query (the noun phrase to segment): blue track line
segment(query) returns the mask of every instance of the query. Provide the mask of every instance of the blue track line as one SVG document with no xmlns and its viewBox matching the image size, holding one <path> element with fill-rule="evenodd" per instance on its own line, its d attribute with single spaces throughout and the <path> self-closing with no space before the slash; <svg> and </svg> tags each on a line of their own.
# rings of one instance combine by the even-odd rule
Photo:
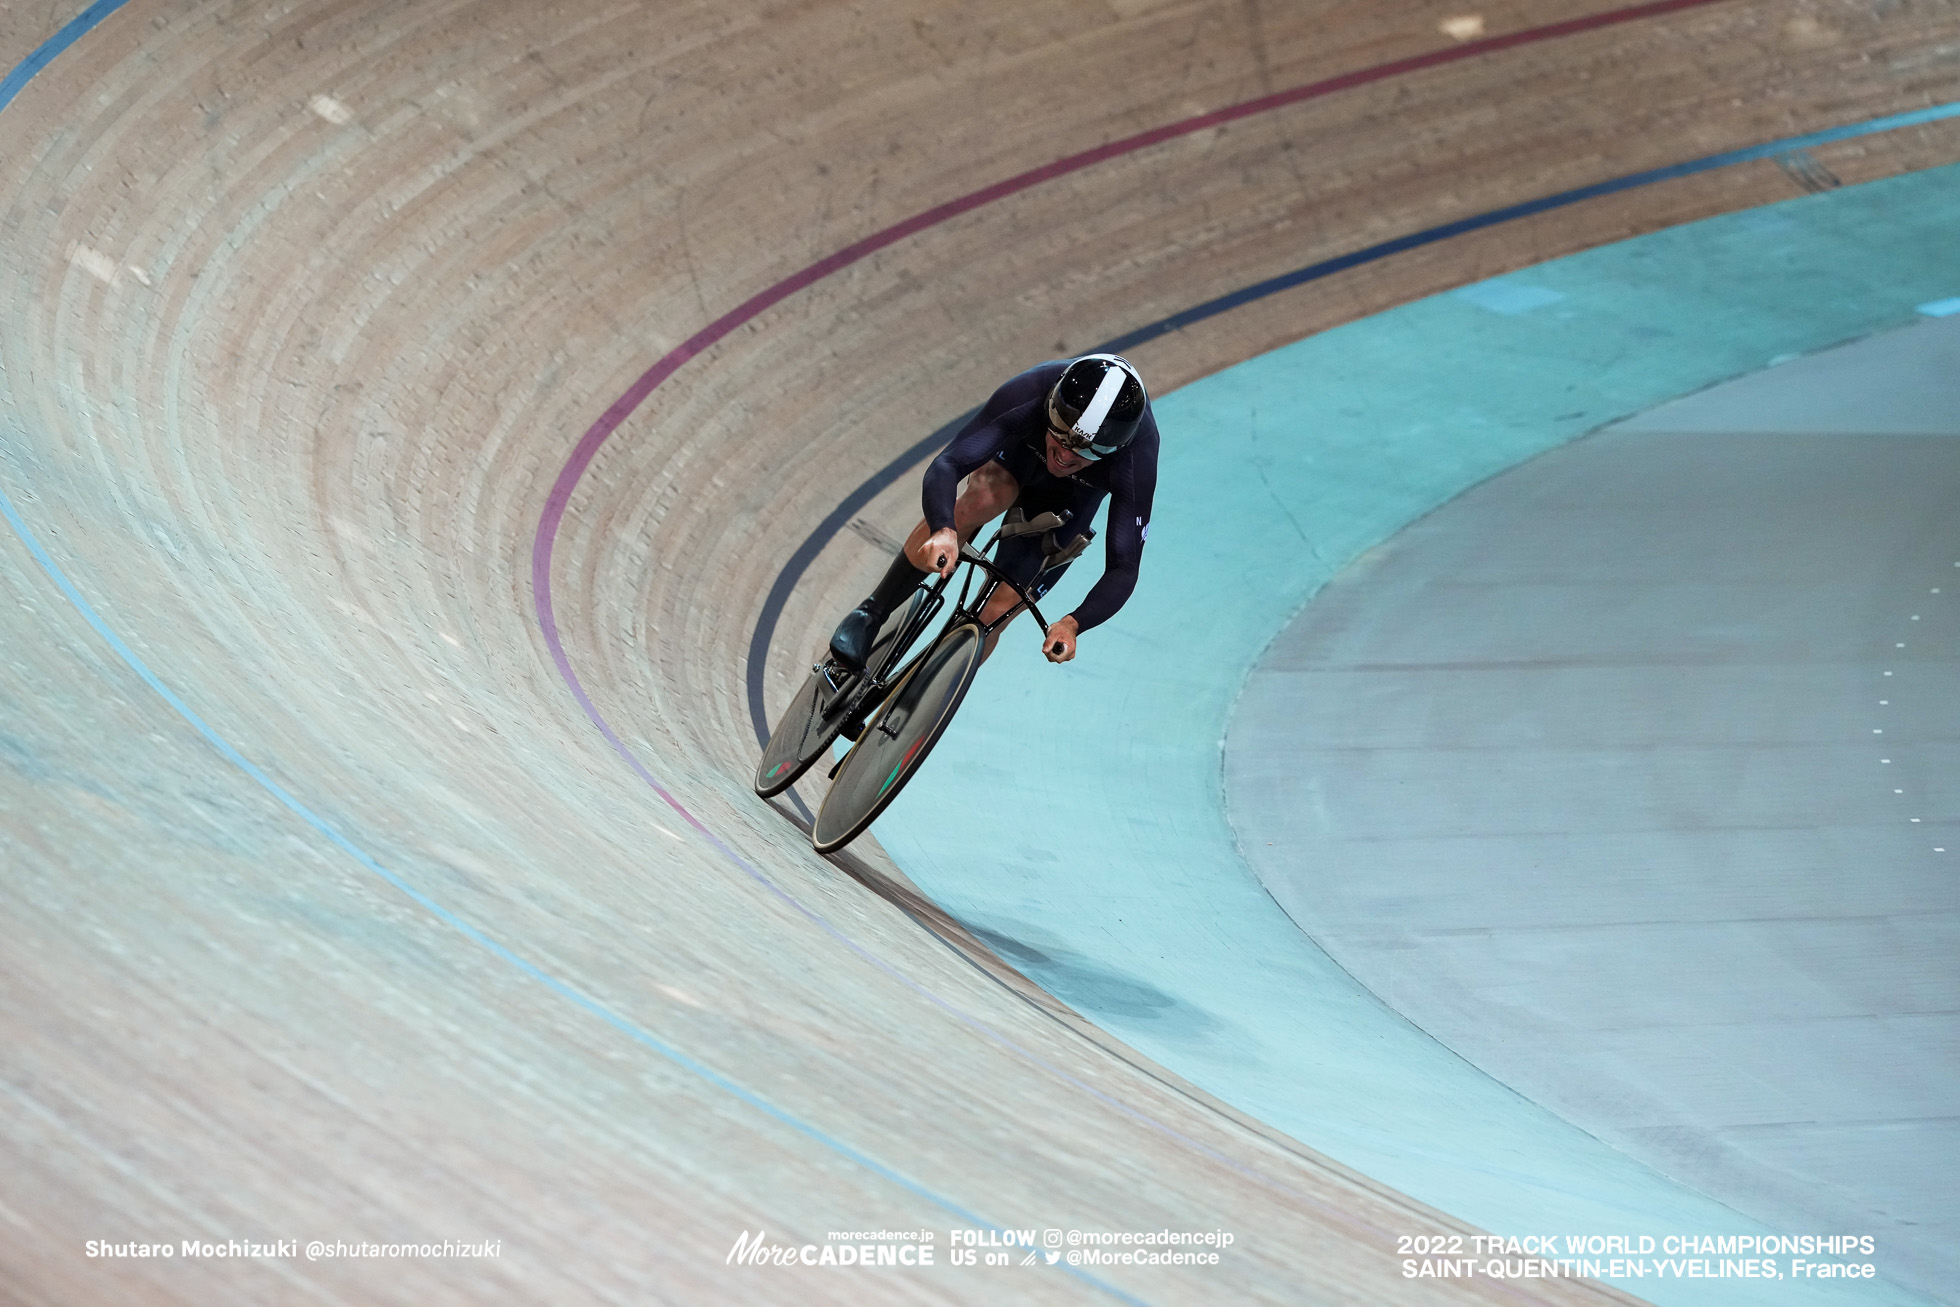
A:
<svg viewBox="0 0 1960 1307">
<path fill-rule="evenodd" d="M 97 0 L 31 53 L 0 81 L 0 111 L 4 111 L 29 81 L 56 58 L 110 15 L 127 4 L 129 0 Z"/>
<path fill-rule="evenodd" d="M 221 755 L 296 816 L 378 878 L 468 940 L 647 1049 L 765 1115 L 969 1225 L 998 1232 L 1004 1229 L 785 1109 L 656 1036 L 651 1031 L 522 956 L 391 872 L 252 762 L 173 692 L 102 618 L 41 544 L 4 490 L 0 488 L 0 513 L 31 556 L 85 621 L 132 671 Z M 0 111 L 4 111 L 30 79 L 129 0 L 98 0 L 45 42 L 0 81 Z M 1142 1301 L 1089 1273 L 1065 1264 L 1056 1268 L 1124 1302 L 1141 1305 Z"/>
<path fill-rule="evenodd" d="M 159 678 L 90 605 L 33 534 L 4 490 L 0 490 L 0 514 L 69 602 L 123 662 L 226 759 L 288 809 L 374 875 L 468 939 L 655 1053 L 800 1133 L 974 1226 L 1002 1229 L 802 1119 L 653 1035 L 650 1031 L 567 982 L 558 979 L 403 880 L 290 793 L 220 735 Z"/>
<path fill-rule="evenodd" d="M 1953 102 L 1698 158 L 1557 193 L 1406 235 L 1267 279 L 1135 329 L 1084 352 L 1119 352 L 1280 292 L 1425 245 L 1595 198 L 1744 162 L 1773 158 L 1817 145 L 1960 117 L 1960 102 Z M 854 513 L 909 469 L 937 453 L 977 410 L 969 410 L 895 458 L 849 495 L 791 555 L 773 583 L 752 631 L 747 664 L 747 696 L 758 743 L 766 743 L 770 729 L 764 704 L 764 675 L 769 647 L 787 600 L 805 571 Z M 804 807 L 791 790 L 791 800 Z"/>
<path fill-rule="evenodd" d="M 0 514 L 61 592 L 118 657 L 225 758 L 288 809 L 373 874 L 469 940 L 653 1052 L 788 1127 L 973 1226 L 1002 1229 L 798 1117 L 655 1036 L 651 1031 L 547 972 L 402 880 L 292 795 L 208 725 L 116 635 L 43 548 L 2 489 Z M 1400 252 L 1611 193 L 1837 141 L 1960 116 L 1958 102 L 1736 150 L 1570 190 L 1408 235 L 1263 281 L 1118 337 L 1098 348 L 1121 350 L 1290 288 Z M 31 79 L 129 0 L 96 0 L 0 80 L 0 110 L 7 108 Z M 835 531 L 850 512 L 842 505 L 797 555 L 805 568 L 817 550 L 808 548 Z M 1060 1268 L 1127 1302 L 1139 1301 L 1088 1274 L 1065 1266 Z M 879 476 L 888 481 L 928 451 L 915 447 Z M 767 632 L 756 631 L 766 649 Z M 776 589 L 788 590 L 780 577 Z"/>
<path fill-rule="evenodd" d="M 1954 102 L 1725 152 L 1580 187 L 1444 224 L 1307 266 L 1249 286 L 1139 328 L 1095 347 L 1097 351 L 1118 352 L 1279 292 L 1402 252 L 1482 229 L 1611 194 L 1741 163 L 1776 157 L 1823 144 L 1960 117 L 1960 102 Z"/>
</svg>

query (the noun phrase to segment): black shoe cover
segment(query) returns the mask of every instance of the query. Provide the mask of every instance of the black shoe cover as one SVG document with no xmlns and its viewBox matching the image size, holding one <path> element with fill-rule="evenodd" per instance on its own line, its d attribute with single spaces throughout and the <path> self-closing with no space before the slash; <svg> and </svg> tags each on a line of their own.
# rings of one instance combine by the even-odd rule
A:
<svg viewBox="0 0 1960 1307">
<path fill-rule="evenodd" d="M 869 656 L 883 621 L 883 616 L 868 605 L 861 605 L 846 616 L 837 628 L 830 641 L 831 652 L 842 662 L 854 669 L 862 669 Z"/>
</svg>

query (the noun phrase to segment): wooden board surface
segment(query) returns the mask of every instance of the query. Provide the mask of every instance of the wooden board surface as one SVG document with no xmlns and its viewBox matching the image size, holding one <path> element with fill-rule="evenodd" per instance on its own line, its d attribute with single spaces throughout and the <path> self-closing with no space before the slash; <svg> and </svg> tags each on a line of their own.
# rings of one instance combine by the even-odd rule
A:
<svg viewBox="0 0 1960 1307">
<path fill-rule="evenodd" d="M 936 225 L 786 299 L 687 364 L 618 427 L 572 495 L 550 573 L 564 651 L 597 709 L 689 817 L 659 797 L 594 728 L 556 670 L 533 610 L 532 543 L 554 479 L 581 435 L 654 360 L 748 298 L 852 242 L 1003 177 L 1156 125 L 1450 45 L 1439 4 L 847 4 L 136 3 L 79 40 L 0 114 L 0 489 L 102 623 L 209 729 L 203 734 L 137 673 L 17 542 L 0 550 L 5 828 L 0 1021 L 0 1296 L 23 1302 L 706 1301 L 759 1292 L 722 1261 L 743 1230 L 821 1244 L 828 1230 L 961 1224 L 936 1199 L 1006 1225 L 1231 1229 L 1239 1241 L 1219 1268 L 1108 1271 L 1109 1283 L 1153 1302 L 1616 1299 L 1589 1284 L 1403 1281 L 1393 1237 L 1459 1226 L 1213 1103 L 1074 1020 L 921 905 L 870 843 L 849 864 L 818 859 L 781 811 L 753 800 L 745 657 L 756 616 L 781 562 L 851 488 L 1015 369 L 1320 258 L 1569 186 L 1929 103 L 1954 85 L 1960 15 L 1949 3 L 1712 4 L 1395 76 L 1110 160 Z M 1356 269 L 1135 350 L 1159 392 L 1287 340 L 1395 303 L 1617 237 L 1797 193 L 1792 173 L 1764 161 L 1609 198 Z M 766 671 L 769 702 L 884 562 L 868 535 L 902 533 L 917 510 L 909 483 L 879 498 L 820 558 L 785 611 Z M 88 1238 L 503 1239 L 496 1261 L 89 1260 Z M 797 1283 L 838 1300 L 1077 1300 L 1092 1285 L 1021 1271 Z M 1952 123 L 1813 151 L 1847 182 L 1960 158 Z M 69 14 L 0 11 L 0 62 L 15 65 Z M 1542 1 L 1483 8 L 1492 35 L 1574 16 Z M 669 1055 L 695 1060 L 781 1112 L 775 1117 Z"/>
</svg>

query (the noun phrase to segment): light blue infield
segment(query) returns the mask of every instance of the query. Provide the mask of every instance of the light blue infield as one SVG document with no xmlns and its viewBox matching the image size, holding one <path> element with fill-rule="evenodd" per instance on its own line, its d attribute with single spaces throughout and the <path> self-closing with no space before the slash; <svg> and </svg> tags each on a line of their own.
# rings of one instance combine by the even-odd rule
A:
<svg viewBox="0 0 1960 1307">
<path fill-rule="evenodd" d="M 1960 164 L 1731 214 L 1576 255 L 1409 305 L 1299 342 L 1157 399 L 1165 440 L 1158 499 L 1139 591 L 1115 621 L 1085 636 L 1079 661 L 1059 670 L 1041 660 L 1031 631 L 1011 632 L 933 760 L 873 831 L 909 875 L 1013 962 L 1097 1022 L 1219 1098 L 1409 1195 L 1493 1232 L 1640 1236 L 1843 1233 L 1773 1230 L 1620 1154 L 1481 1073 L 1365 991 L 1294 927 L 1239 856 L 1223 808 L 1221 748 L 1241 686 L 1262 650 L 1326 581 L 1407 524 L 1490 476 L 1619 418 L 1775 362 L 1944 311 L 1960 296 Z M 1922 1301 L 1884 1282 L 1655 1278 L 1615 1281 L 1657 1304 Z M 1066 612 L 1094 578 L 1094 565 L 1068 577 L 1045 608 Z"/>
</svg>

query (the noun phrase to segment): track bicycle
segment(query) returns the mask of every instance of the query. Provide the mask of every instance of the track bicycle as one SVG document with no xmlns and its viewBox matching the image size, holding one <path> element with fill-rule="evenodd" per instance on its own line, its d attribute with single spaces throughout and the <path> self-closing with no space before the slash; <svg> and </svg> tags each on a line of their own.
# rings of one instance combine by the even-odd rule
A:
<svg viewBox="0 0 1960 1307">
<path fill-rule="evenodd" d="M 946 606 L 951 573 L 921 584 L 881 633 L 861 670 L 848 667 L 827 650 L 781 715 L 762 753 L 753 784 L 757 795 L 767 798 L 786 790 L 842 736 L 854 740 L 853 748 L 831 768 L 832 785 L 817 814 L 811 837 L 817 852 L 830 853 L 852 841 L 895 799 L 949 725 L 972 682 L 992 636 L 1026 608 L 1045 634 L 1049 623 L 992 558 L 1002 541 L 1039 532 L 1051 543 L 1069 516 L 1048 511 L 1030 519 L 1012 511 L 983 551 L 963 541 L 955 569 L 963 578 L 945 625 L 917 654 L 907 656 Z M 1036 576 L 1064 565 L 1081 553 L 1094 533 L 1085 530 L 1065 550 L 1050 550 Z M 979 620 L 997 587 L 1006 584 L 1019 600 L 993 623 Z"/>
</svg>

